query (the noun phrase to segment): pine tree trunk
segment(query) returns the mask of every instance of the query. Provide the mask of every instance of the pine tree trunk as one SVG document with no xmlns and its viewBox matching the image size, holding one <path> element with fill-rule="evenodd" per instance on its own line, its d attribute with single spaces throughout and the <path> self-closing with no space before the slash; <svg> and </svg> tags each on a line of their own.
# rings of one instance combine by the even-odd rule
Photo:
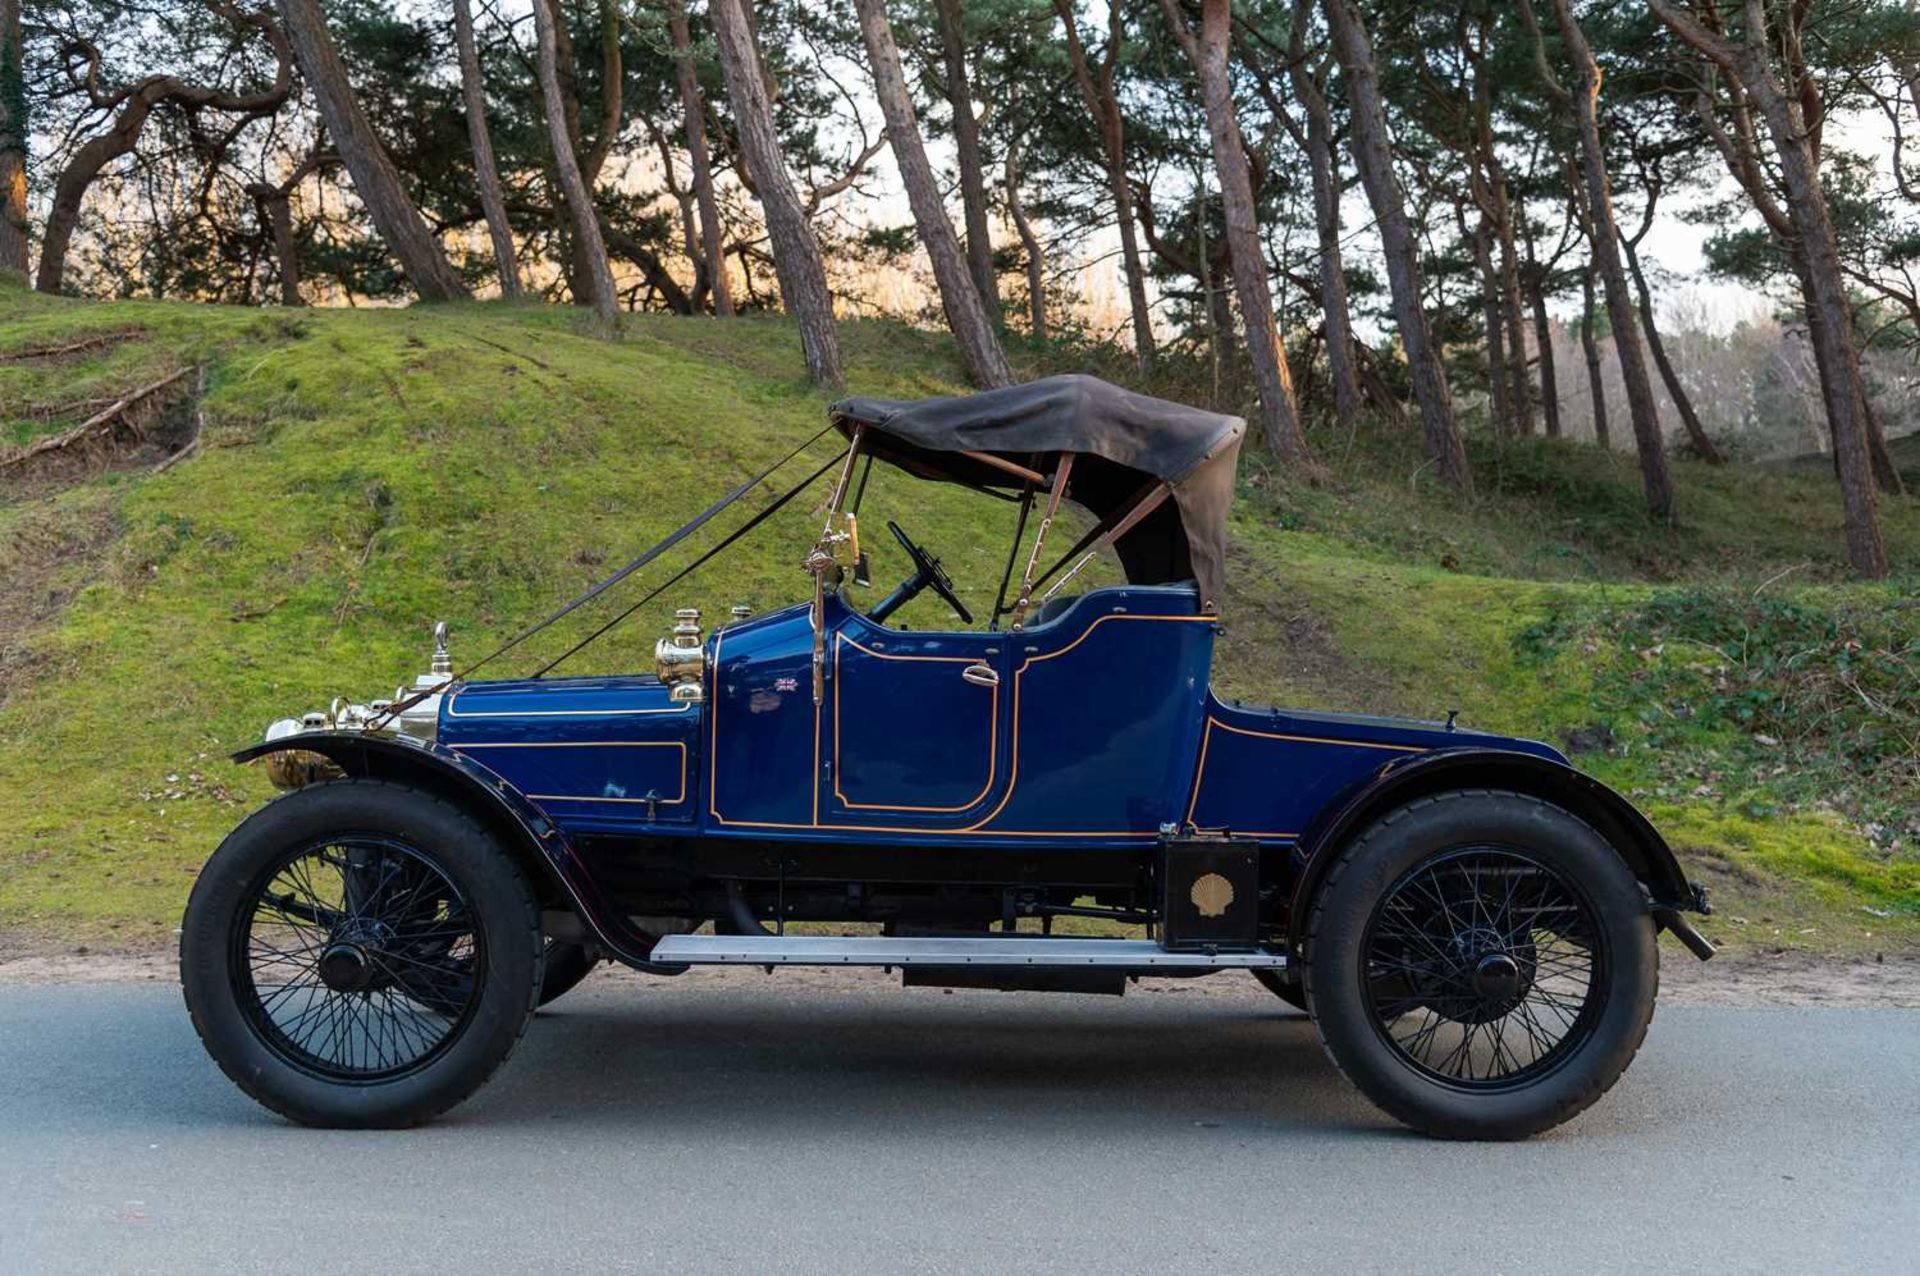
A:
<svg viewBox="0 0 1920 1276">
<path fill-rule="evenodd" d="M 515 248 L 487 122 L 485 88 L 475 40 L 470 0 L 454 0 L 455 30 L 469 140 L 473 153 L 480 201 L 495 256 L 502 295 L 511 299 L 522 295 Z"/>
<path fill-rule="evenodd" d="M 974 114 L 967 64 L 962 0 L 935 0 L 946 73 L 946 93 L 951 109 L 965 225 L 967 265 L 983 308 L 997 328 L 1002 316 L 992 249 L 987 193 L 978 117 Z"/>
<path fill-rule="evenodd" d="M 28 272 L 27 147 L 29 120 L 24 80 L 21 0 L 0 0 L 0 276 L 10 276 L 24 283 Z"/>
<path fill-rule="evenodd" d="M 1491 398 L 1491 415 L 1496 434 L 1504 439 L 1517 434 L 1510 394 L 1505 325 L 1500 299 L 1501 291 L 1495 268 L 1491 245 L 1493 234 L 1488 217 L 1483 216 L 1470 235 L 1476 266 L 1482 281 L 1481 296 L 1488 365 L 1488 381 Z"/>
<path fill-rule="evenodd" d="M 667 0 L 669 31 L 676 63 L 677 82 L 685 121 L 685 135 L 691 164 L 694 193 L 700 216 L 700 239 L 703 267 L 715 314 L 724 318 L 734 315 L 734 308 L 726 269 L 724 231 L 714 186 L 711 158 L 704 121 L 704 102 L 698 80 L 684 0 Z"/>
<path fill-rule="evenodd" d="M 1861 389 L 1861 414 L 1867 435 L 1871 465 L 1875 482 L 1881 492 L 1891 495 L 1905 495 L 1906 488 L 1882 428 L 1863 374 Z"/>
<path fill-rule="evenodd" d="M 1579 78 L 1573 96 L 1593 253 L 1601 276 L 1617 358 L 1621 368 L 1647 505 L 1654 518 L 1669 522 L 1674 516 L 1674 498 L 1664 441 L 1640 335 L 1622 263 L 1599 121 L 1600 71 L 1582 30 L 1571 12 L 1571 0 L 1552 0 L 1564 43 Z"/>
<path fill-rule="evenodd" d="M 88 188 L 106 165 L 133 150 L 155 104 L 168 96 L 169 81 L 157 76 L 140 87 L 123 103 L 107 132 L 96 135 L 77 148 L 57 178 L 43 236 L 35 286 L 43 294 L 61 292 L 70 243 Z"/>
<path fill-rule="evenodd" d="M 1228 57 L 1232 22 L 1229 0 L 1203 0 L 1196 59 L 1224 211 L 1227 245 L 1260 407 L 1260 423 L 1269 448 L 1279 457 L 1311 469 L 1313 462 L 1299 417 L 1290 371 L 1275 320 L 1251 177 L 1232 98 Z M 1173 8 L 1168 17 L 1184 24 L 1186 18 Z"/>
<path fill-rule="evenodd" d="M 1387 266 L 1394 311 L 1409 362 L 1428 452 L 1441 479 L 1459 490 L 1471 491 L 1472 482 L 1440 352 L 1423 307 L 1424 289 L 1418 246 L 1406 215 L 1401 189 L 1392 167 L 1389 130 L 1372 50 L 1362 18 L 1351 0 L 1323 0 L 1336 53 L 1345 75 L 1352 114 L 1352 146 L 1357 167 L 1377 220 Z"/>
<path fill-rule="evenodd" d="M 1552 328 L 1546 303 L 1547 271 L 1537 260 L 1531 233 L 1525 232 L 1527 288 L 1538 352 L 1539 372 L 1543 417 L 1547 438 L 1558 438 L 1563 435 Z"/>
<path fill-rule="evenodd" d="M 1019 189 L 1018 159 L 1020 140 L 1017 136 L 1008 141 L 1005 169 L 1005 186 L 1008 211 L 1022 244 L 1029 297 L 1029 325 L 1032 337 L 1044 340 L 1047 335 L 1044 266 L 1041 244 L 1025 211 Z"/>
<path fill-rule="evenodd" d="M 1306 25 L 1312 0 L 1295 0 L 1290 66 L 1291 81 L 1307 115 L 1305 133 L 1318 248 L 1323 332 L 1336 415 L 1341 425 L 1351 428 L 1359 416 L 1362 404 L 1341 241 L 1339 178 L 1333 150 L 1333 123 L 1319 74 L 1306 63 L 1304 47 Z"/>
<path fill-rule="evenodd" d="M 1819 174 L 1819 163 L 1801 107 L 1806 98 L 1791 96 L 1772 70 L 1766 6 L 1759 0 L 1747 0 L 1744 41 L 1737 44 L 1702 26 L 1695 15 L 1666 0 L 1650 0 L 1650 6 L 1667 26 L 1739 84 L 1758 107 L 1774 143 L 1779 177 L 1786 194 L 1785 214 L 1759 192 L 1754 197 L 1771 227 L 1798 242 L 1794 257 L 1801 279 L 1810 338 L 1815 350 L 1842 496 L 1844 529 L 1850 563 L 1859 575 L 1877 579 L 1888 575 L 1889 563 L 1879 523 L 1863 382 L 1835 234 Z M 1736 154 L 1727 154 L 1730 166 L 1749 189 L 1764 192 L 1757 170 L 1741 171 Z M 1801 91 L 1818 99 L 1809 83 L 1802 82 Z"/>
<path fill-rule="evenodd" d="M 1851 566 L 1863 578 L 1886 578 L 1890 567 L 1879 522 L 1867 427 L 1862 410 L 1864 394 L 1857 349 L 1853 341 L 1852 315 L 1829 211 L 1798 103 L 1784 91 L 1766 64 L 1764 44 L 1758 51 L 1751 48 L 1741 77 L 1767 124 L 1773 140 L 1789 214 L 1800 237 L 1805 272 L 1809 337 L 1821 354 L 1823 396 L 1830 425 L 1842 495 L 1845 532 Z"/>
<path fill-rule="evenodd" d="M 301 274 L 290 204 L 290 190 L 260 184 L 249 188 L 255 199 L 260 215 L 269 227 L 274 248 L 281 305 L 288 307 L 302 307 L 305 303 L 300 288 Z"/>
<path fill-rule="evenodd" d="M 600 320 L 611 323 L 618 313 L 618 297 L 596 211 L 566 126 L 566 108 L 558 78 L 554 17 L 550 6 L 559 0 L 533 0 L 538 52 L 538 69 L 555 167 L 572 224 L 575 258 L 580 270 L 576 288 L 584 288 L 585 296 L 576 295 L 576 303 L 591 306 Z"/>
<path fill-rule="evenodd" d="M 1581 325 L 1581 338 L 1588 376 L 1594 433 L 1597 444 L 1604 449 L 1611 449 L 1609 425 L 1602 360 L 1595 330 L 1596 298 L 1594 266 L 1590 260 L 1583 275 L 1583 305 Z"/>
<path fill-rule="evenodd" d="M 1713 465 L 1723 464 L 1725 459 L 1706 432 L 1693 403 L 1669 356 L 1657 325 L 1653 298 L 1634 242 L 1629 238 L 1622 241 L 1638 301 L 1639 313 L 1644 327 L 1649 351 L 1686 430 L 1690 446 L 1697 456 Z"/>
<path fill-rule="evenodd" d="M 427 301 L 462 299 L 471 295 L 406 191 L 402 178 L 374 131 L 355 94 L 329 32 L 319 0 L 275 0 L 303 75 L 312 91 L 329 136 L 352 180 L 356 195 L 417 295 Z"/>
<path fill-rule="evenodd" d="M 1506 338 L 1512 419 L 1519 434 L 1530 435 L 1534 432 L 1533 398 L 1524 335 L 1526 328 L 1520 279 L 1521 269 L 1513 223 L 1515 217 L 1506 175 L 1496 155 L 1489 152 L 1487 163 L 1493 202 L 1493 231 L 1499 254 L 1499 276 L 1503 324 Z"/>
<path fill-rule="evenodd" d="M 816 385 L 838 390 L 844 381 L 830 293 L 819 248 L 786 168 L 772 116 L 768 83 L 740 0 L 711 0 L 709 8 L 742 152 L 765 216 L 783 305 L 798 323 L 805 366 Z"/>
<path fill-rule="evenodd" d="M 1079 36 L 1072 0 L 1052 0 L 1065 27 L 1069 58 L 1082 98 L 1101 135 L 1109 192 L 1113 201 L 1122 252 L 1123 273 L 1128 293 L 1137 361 L 1143 374 L 1152 371 L 1157 353 L 1138 240 L 1133 199 L 1125 164 L 1124 120 L 1114 96 L 1113 73 L 1123 32 L 1123 5 L 1109 4 L 1109 45 L 1097 80 Z"/>
<path fill-rule="evenodd" d="M 978 387 L 994 388 L 1012 384 L 1014 377 L 967 267 L 943 205 L 936 176 L 927 157 L 884 6 L 884 0 L 854 0 L 890 145 L 906 189 L 919 237 L 931 261 L 948 327 L 952 331 L 969 379 Z"/>
</svg>

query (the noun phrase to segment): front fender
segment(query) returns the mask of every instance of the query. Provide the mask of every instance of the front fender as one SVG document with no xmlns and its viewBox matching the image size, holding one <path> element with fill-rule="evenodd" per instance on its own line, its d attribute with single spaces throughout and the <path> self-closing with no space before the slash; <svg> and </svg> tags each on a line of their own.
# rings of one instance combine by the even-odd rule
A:
<svg viewBox="0 0 1920 1276">
<path fill-rule="evenodd" d="M 624 962 L 645 968 L 656 937 L 638 930 L 604 900 L 564 832 L 535 804 L 485 766 L 442 746 L 409 738 L 343 731 L 305 732 L 255 744 L 232 755 L 232 761 L 243 764 L 293 749 L 322 755 L 350 776 L 388 779 L 430 791 L 468 811 L 494 832 L 530 877 L 572 906 L 599 945 Z"/>
<path fill-rule="evenodd" d="M 1490 788 L 1520 792 L 1552 802 L 1589 823 L 1612 844 L 1646 888 L 1653 917 L 1704 960 L 1714 949 L 1680 914 L 1711 912 L 1704 890 L 1689 883 L 1671 847 L 1645 816 L 1617 791 L 1563 763 L 1532 754 L 1495 748 L 1467 747 L 1433 751 L 1391 760 L 1361 781 L 1302 833 L 1297 850 L 1304 860 L 1289 906 L 1288 942 L 1296 954 L 1314 896 L 1343 844 L 1387 811 L 1421 797 L 1449 789 Z"/>
</svg>

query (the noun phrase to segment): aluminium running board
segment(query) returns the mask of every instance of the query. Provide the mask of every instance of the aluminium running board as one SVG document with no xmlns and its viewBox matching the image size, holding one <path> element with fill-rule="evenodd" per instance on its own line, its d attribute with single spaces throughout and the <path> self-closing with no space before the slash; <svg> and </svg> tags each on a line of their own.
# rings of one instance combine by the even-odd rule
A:
<svg viewBox="0 0 1920 1276">
<path fill-rule="evenodd" d="M 1266 951 L 1215 953 L 1203 951 L 1169 951 L 1149 940 L 1049 937 L 937 937 L 672 935 L 658 941 L 648 960 L 663 965 L 739 965 L 1030 967 L 1147 971 L 1159 970 L 1285 969 L 1285 955 Z"/>
</svg>

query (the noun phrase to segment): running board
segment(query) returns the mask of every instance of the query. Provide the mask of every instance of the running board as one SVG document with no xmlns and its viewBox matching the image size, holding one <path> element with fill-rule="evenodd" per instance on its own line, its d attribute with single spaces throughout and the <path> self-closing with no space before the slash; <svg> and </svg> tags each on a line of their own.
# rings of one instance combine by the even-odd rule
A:
<svg viewBox="0 0 1920 1276">
<path fill-rule="evenodd" d="M 1166 950 L 1151 940 L 1034 937 L 928 938 L 904 937 L 673 935 L 662 938 L 650 952 L 650 963 L 666 965 L 744 965 L 1018 967 L 1097 968 L 1143 971 L 1156 970 L 1285 969 L 1285 955 L 1266 951 L 1223 953 Z"/>
</svg>

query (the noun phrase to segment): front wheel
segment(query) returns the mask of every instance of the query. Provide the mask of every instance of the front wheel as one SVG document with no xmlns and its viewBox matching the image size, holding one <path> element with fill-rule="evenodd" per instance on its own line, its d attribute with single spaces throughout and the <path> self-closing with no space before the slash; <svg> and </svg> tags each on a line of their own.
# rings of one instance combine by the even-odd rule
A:
<svg viewBox="0 0 1920 1276">
<path fill-rule="evenodd" d="M 1376 1105 L 1417 1130 L 1440 1138 L 1519 1139 L 1556 1126 L 1588 1107 L 1622 1075 L 1646 1035 L 1659 980 L 1655 930 L 1639 884 L 1614 848 L 1589 825 L 1557 806 L 1511 791 L 1462 791 L 1415 800 L 1372 825 L 1340 854 L 1314 904 L 1306 938 L 1305 986 L 1317 1029 L 1332 1060 Z"/>
<path fill-rule="evenodd" d="M 543 952 L 538 906 L 525 876 L 486 830 L 454 806 L 422 792 L 372 779 L 344 779 L 304 788 L 270 803 L 230 834 L 199 874 L 182 924 L 182 987 L 195 1028 L 215 1061 L 239 1087 L 266 1107 L 303 1124 L 332 1127 L 400 1127 L 430 1119 L 470 1095 L 504 1062 L 526 1028 L 541 981 Z"/>
</svg>

